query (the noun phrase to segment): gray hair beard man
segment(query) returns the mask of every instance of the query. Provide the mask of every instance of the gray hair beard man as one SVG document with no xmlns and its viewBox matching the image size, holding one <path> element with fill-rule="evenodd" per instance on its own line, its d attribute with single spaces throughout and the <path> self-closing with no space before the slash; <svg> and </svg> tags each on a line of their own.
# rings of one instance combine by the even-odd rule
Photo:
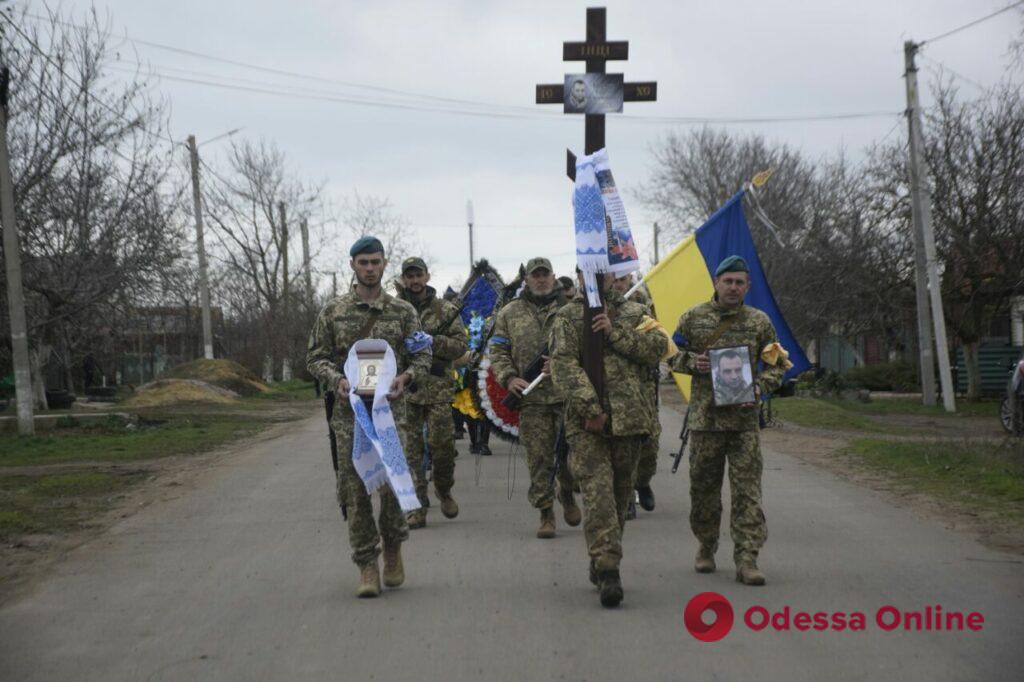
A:
<svg viewBox="0 0 1024 682">
<path fill-rule="evenodd" d="M 518 396 L 530 383 L 523 375 L 524 371 L 546 349 L 556 314 L 564 302 L 560 289 L 556 289 L 551 263 L 547 258 L 535 257 L 526 264 L 526 288 L 521 296 L 504 306 L 498 313 L 488 349 L 495 379 Z M 555 519 L 553 507 L 556 491 L 550 480 L 555 467 L 556 442 L 562 418 L 562 400 L 549 378 L 545 378 L 531 393 L 523 398 L 520 414 L 519 439 L 526 450 L 531 482 L 528 497 L 532 506 L 540 511 L 540 525 L 537 532 L 538 538 L 552 538 L 555 534 Z M 572 478 L 567 467 L 560 467 L 557 475 L 558 485 L 557 496 L 563 507 L 564 519 L 569 526 L 576 526 L 582 521 L 582 513 L 574 500 Z M 550 361 L 545 357 L 543 373 L 550 376 Z"/>
</svg>

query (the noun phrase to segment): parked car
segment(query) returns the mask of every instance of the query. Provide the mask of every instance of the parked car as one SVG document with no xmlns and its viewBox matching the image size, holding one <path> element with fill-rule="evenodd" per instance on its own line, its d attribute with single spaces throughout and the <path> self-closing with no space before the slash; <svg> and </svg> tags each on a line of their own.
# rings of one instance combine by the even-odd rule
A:
<svg viewBox="0 0 1024 682">
<path fill-rule="evenodd" d="M 1002 425 L 1007 432 L 1017 436 L 1024 436 L 1024 355 L 1019 361 L 1010 367 L 1011 375 L 1007 385 L 1006 396 L 1002 402 L 1000 409 L 1000 417 Z"/>
</svg>

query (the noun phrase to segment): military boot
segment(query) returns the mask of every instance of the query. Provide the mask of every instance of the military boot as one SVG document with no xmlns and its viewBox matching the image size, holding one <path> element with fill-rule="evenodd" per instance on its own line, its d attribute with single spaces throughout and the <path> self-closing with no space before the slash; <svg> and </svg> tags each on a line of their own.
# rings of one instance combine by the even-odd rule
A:
<svg viewBox="0 0 1024 682">
<path fill-rule="evenodd" d="M 459 506 L 450 493 L 442 494 L 439 493 L 438 496 L 441 502 L 441 509 L 442 513 L 446 518 L 450 519 L 457 518 L 459 511 Z"/>
<path fill-rule="evenodd" d="M 538 538 L 545 539 L 555 538 L 555 517 L 553 508 L 549 507 L 541 510 L 540 514 L 541 518 L 541 522 L 536 535 Z"/>
<path fill-rule="evenodd" d="M 711 573 L 716 570 L 716 566 L 714 556 L 714 552 L 711 548 L 701 545 L 696 557 L 694 568 L 699 573 Z"/>
<path fill-rule="evenodd" d="M 478 435 L 478 454 L 482 456 L 491 456 L 493 451 L 489 448 L 490 428 L 490 423 L 481 420 Z"/>
<path fill-rule="evenodd" d="M 598 571 L 598 575 L 600 594 L 600 601 L 603 606 L 609 608 L 617 606 L 622 600 L 624 596 L 623 590 L 618 569 Z"/>
<path fill-rule="evenodd" d="M 579 526 L 582 520 L 582 512 L 577 504 L 571 491 L 566 494 L 560 492 L 559 500 L 563 508 L 563 517 L 566 524 L 571 527 Z"/>
<path fill-rule="evenodd" d="M 427 514 L 425 509 L 423 508 L 407 513 L 407 522 L 410 529 L 419 529 L 425 527 Z"/>
<path fill-rule="evenodd" d="M 403 584 L 405 579 L 404 568 L 400 550 L 401 543 L 396 543 L 392 544 L 385 542 L 383 545 L 383 582 L 386 587 L 397 587 Z"/>
<path fill-rule="evenodd" d="M 655 510 L 655 497 L 652 488 L 648 485 L 646 486 L 641 486 L 636 489 L 640 506 L 645 510 L 649 512 Z"/>
<path fill-rule="evenodd" d="M 766 578 L 763 572 L 758 568 L 753 560 L 747 560 L 737 565 L 736 580 L 746 585 L 758 586 L 766 584 Z"/>
<path fill-rule="evenodd" d="M 360 568 L 360 583 L 356 592 L 357 597 L 362 598 L 373 598 L 379 596 L 381 592 L 381 585 L 380 574 L 377 560 L 375 559 L 370 563 L 366 564 Z"/>
</svg>

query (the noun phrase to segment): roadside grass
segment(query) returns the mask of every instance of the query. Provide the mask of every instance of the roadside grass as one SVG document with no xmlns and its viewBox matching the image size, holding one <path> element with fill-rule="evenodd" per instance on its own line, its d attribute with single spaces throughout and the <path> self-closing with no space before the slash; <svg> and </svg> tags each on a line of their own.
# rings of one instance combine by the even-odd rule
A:
<svg viewBox="0 0 1024 682">
<path fill-rule="evenodd" d="M 877 423 L 869 419 L 863 414 L 851 409 L 844 403 L 837 401 L 799 397 L 789 397 L 772 400 L 772 407 L 775 417 L 784 421 L 790 421 L 801 426 L 833 430 L 862 431 L 872 433 L 897 433 L 905 430 L 893 426 Z"/>
<path fill-rule="evenodd" d="M 1002 443 L 968 441 L 914 442 L 865 438 L 855 440 L 841 452 L 856 464 L 884 474 L 901 489 L 927 494 L 945 504 L 951 504 L 963 510 L 991 514 L 1001 520 L 1024 526 L 1024 441 L 1008 438 Z"/>
<path fill-rule="evenodd" d="M 113 501 L 112 497 L 123 492 L 146 475 L 144 471 L 105 473 L 90 471 L 79 471 L 35 476 L 24 475 L 0 476 L 0 541 L 7 542 L 22 534 L 52 534 L 79 528 L 88 523 L 90 517 L 108 508 Z"/>
<path fill-rule="evenodd" d="M 825 398 L 791 397 L 773 400 L 772 406 L 776 417 L 802 426 L 825 429 L 895 434 L 922 431 L 926 428 L 914 429 L 903 425 L 880 422 L 872 417 L 919 416 L 955 422 L 966 417 L 982 417 L 998 419 L 998 401 L 976 402 L 957 402 L 957 413 L 947 414 L 941 406 L 924 406 L 917 400 L 910 398 L 886 398 L 873 400 L 868 403 Z"/>
<path fill-rule="evenodd" d="M 239 400 L 231 405 L 176 405 L 172 407 L 133 411 L 139 415 L 138 423 L 130 426 L 117 417 L 98 423 L 81 424 L 70 416 L 59 420 L 56 428 L 28 438 L 11 433 L 0 433 L 0 540 L 9 547 L 18 536 L 34 534 L 59 534 L 86 527 L 92 518 L 113 506 L 119 496 L 151 474 L 142 467 L 145 462 L 174 455 L 188 455 L 206 452 L 241 438 L 253 435 L 274 424 L 302 417 L 306 414 L 300 403 L 315 400 L 312 383 L 297 380 L 273 386 L 270 391 Z M 109 463 L 139 463 L 139 469 L 110 472 Z M 18 471 L 16 467 L 32 467 L 30 471 Z"/>
</svg>

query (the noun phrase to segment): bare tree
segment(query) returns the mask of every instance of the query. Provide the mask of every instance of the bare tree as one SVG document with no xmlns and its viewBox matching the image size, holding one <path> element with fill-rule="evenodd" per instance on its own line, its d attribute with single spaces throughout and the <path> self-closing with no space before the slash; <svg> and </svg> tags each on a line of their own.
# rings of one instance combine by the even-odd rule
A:
<svg viewBox="0 0 1024 682">
<path fill-rule="evenodd" d="M 306 218 L 315 227 L 324 223 L 327 210 L 320 187 L 295 180 L 287 167 L 284 155 L 272 143 L 243 141 L 232 144 L 229 160 L 230 170 L 225 178 L 206 164 L 204 199 L 215 245 L 210 256 L 231 274 L 224 280 L 236 286 L 232 292 L 233 311 L 259 315 L 265 356 L 264 374 L 270 380 L 276 359 L 291 361 L 300 351 L 302 335 L 298 322 L 304 318 L 305 302 L 295 293 L 302 289 L 295 284 L 302 281 L 301 267 L 290 267 L 288 273 L 283 272 L 285 243 L 279 207 L 282 202 L 287 208 L 289 227 L 289 253 L 299 253 L 299 220 Z M 284 293 L 286 276 L 290 293 L 286 300 Z M 290 263 L 301 263 L 301 259 L 293 258 Z"/>
<path fill-rule="evenodd" d="M 341 222 L 347 237 L 353 241 L 364 236 L 374 236 L 381 240 L 385 249 L 385 256 L 388 262 L 385 277 L 391 279 L 399 275 L 402 261 L 411 256 L 419 256 L 425 259 L 429 258 L 421 241 L 413 237 L 407 219 L 396 212 L 388 198 L 361 194 L 356 190 L 343 203 Z M 348 262 L 347 243 L 344 247 L 343 259 Z"/>
<path fill-rule="evenodd" d="M 138 77 L 115 81 L 104 78 L 113 54 L 107 27 L 92 13 L 83 28 L 71 28 L 56 11 L 45 22 L 31 23 L 21 11 L 9 17 L 3 37 L 3 51 L 13 73 L 9 138 L 13 166 L 15 205 L 21 236 L 35 380 L 42 387 L 41 375 L 52 352 L 63 366 L 67 388 L 75 388 L 71 370 L 77 358 L 100 335 L 109 334 L 109 321 L 122 311 L 121 302 L 149 290 L 164 268 L 178 257 L 179 231 L 172 216 L 175 205 L 173 183 L 168 181 L 172 153 L 166 141 L 164 104 L 149 97 L 146 82 Z"/>
</svg>

